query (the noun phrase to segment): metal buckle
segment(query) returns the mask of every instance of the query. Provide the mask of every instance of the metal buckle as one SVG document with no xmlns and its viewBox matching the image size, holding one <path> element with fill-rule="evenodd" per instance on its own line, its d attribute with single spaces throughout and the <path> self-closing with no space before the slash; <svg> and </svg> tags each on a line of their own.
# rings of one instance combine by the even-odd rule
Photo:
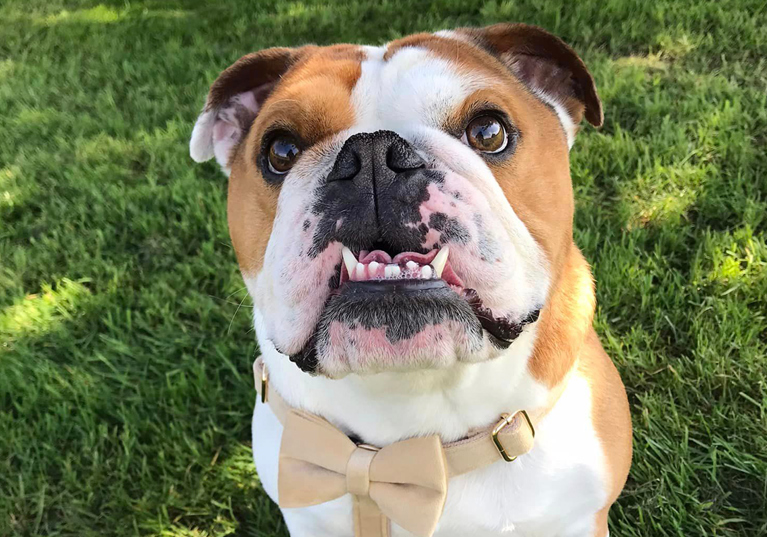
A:
<svg viewBox="0 0 767 537">
<path fill-rule="evenodd" d="M 520 410 L 511 415 L 507 414 L 503 414 L 499 422 L 492 431 L 491 436 L 493 443 L 504 461 L 509 462 L 513 462 L 518 457 L 510 457 L 506 452 L 498 437 L 499 434 L 504 428 L 512 423 L 518 414 L 522 413 L 530 428 L 534 439 L 535 436 L 535 430 L 529 417 L 529 416 L 525 410 Z"/>
<path fill-rule="evenodd" d="M 261 402 L 266 404 L 268 385 L 268 376 L 267 369 L 265 364 L 263 364 L 261 375 Z"/>
</svg>

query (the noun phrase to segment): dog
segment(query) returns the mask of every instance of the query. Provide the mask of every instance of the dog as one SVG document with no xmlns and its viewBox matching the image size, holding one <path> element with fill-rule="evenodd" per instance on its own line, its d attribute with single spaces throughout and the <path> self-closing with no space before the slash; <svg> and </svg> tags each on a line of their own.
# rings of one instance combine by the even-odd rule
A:
<svg viewBox="0 0 767 537">
<path fill-rule="evenodd" d="M 519 23 L 411 35 L 382 46 L 335 45 L 269 49 L 245 55 L 217 77 L 191 135 L 190 154 L 198 163 L 214 158 L 228 177 L 228 225 L 241 272 L 254 305 L 254 322 L 261 354 L 255 373 L 262 392 L 253 413 L 253 457 L 264 490 L 280 507 L 292 537 L 379 535 L 606 537 L 608 511 L 626 483 L 632 452 L 631 422 L 625 387 L 591 325 L 596 300 L 590 269 L 573 240 L 574 201 L 568 157 L 582 119 L 600 127 L 604 116 L 593 78 L 578 55 L 560 39 L 538 27 Z M 473 438 L 477 450 L 464 453 L 459 472 L 452 457 Z M 376 478 L 387 456 L 397 468 L 388 473 L 405 477 Z M 424 487 L 409 484 L 410 473 L 423 473 Z M 341 462 L 306 461 L 341 456 Z M 302 423 L 288 434 L 292 419 Z"/>
</svg>

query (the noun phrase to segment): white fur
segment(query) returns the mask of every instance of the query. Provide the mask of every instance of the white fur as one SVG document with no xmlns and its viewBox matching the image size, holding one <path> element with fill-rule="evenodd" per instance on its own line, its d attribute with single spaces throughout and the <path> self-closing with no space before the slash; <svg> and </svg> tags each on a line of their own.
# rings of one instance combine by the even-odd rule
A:
<svg viewBox="0 0 767 537">
<path fill-rule="evenodd" d="M 470 37 L 465 34 L 451 30 L 442 30 L 434 33 L 436 36 L 449 39 L 453 39 L 465 42 L 473 45 L 475 44 Z"/>
<path fill-rule="evenodd" d="M 502 241 L 501 264 L 509 270 L 492 307 L 502 306 L 510 313 L 526 311 L 545 300 L 550 283 L 544 254 L 510 206 L 488 167 L 476 153 L 439 129 L 442 120 L 461 100 L 487 82 L 481 78 L 458 74 L 449 63 L 417 48 L 404 48 L 385 64 L 381 59 L 384 49 L 366 48 L 368 56 L 352 96 L 358 122 L 317 150 L 306 154 L 283 186 L 262 272 L 244 277 L 255 304 L 255 326 L 273 390 L 277 390 L 290 404 L 325 417 L 341 429 L 375 445 L 385 445 L 411 436 L 438 434 L 446 441 L 460 439 L 471 429 L 497 422 L 501 413 L 524 409 L 534 413 L 546 406 L 551 393 L 528 372 L 528 363 L 536 336 L 533 324 L 498 358 L 474 364 L 456 363 L 442 370 L 379 373 L 365 376 L 351 374 L 338 380 L 304 374 L 273 347 L 275 338 L 311 328 L 316 320 L 274 315 L 288 307 L 279 286 L 286 267 L 278 263 L 298 247 L 289 239 L 305 214 L 314 182 L 330 167 L 342 141 L 352 134 L 389 128 L 412 143 L 421 153 L 435 159 L 434 165 L 468 180 L 474 193 L 485 200 L 487 215 Z M 573 375 L 555 406 L 538 424 L 534 450 L 512 463 L 499 462 L 491 466 L 451 480 L 445 509 L 436 536 L 492 535 L 594 537 L 594 515 L 607 501 L 604 455 L 591 422 L 591 391 L 586 379 Z M 351 499 L 347 496 L 310 508 L 282 510 L 292 537 L 352 536 Z M 253 452 L 264 490 L 277 502 L 277 460 L 282 428 L 267 406 L 256 404 L 253 422 Z M 304 300 L 312 287 L 325 282 L 291 282 L 301 290 L 288 296 Z M 395 524 L 393 534 L 400 537 L 407 534 Z"/>
<path fill-rule="evenodd" d="M 247 91 L 234 96 L 223 106 L 213 109 L 207 106 L 199 116 L 193 130 L 190 142 L 190 156 L 197 162 L 204 162 L 215 156 L 216 160 L 226 175 L 230 174 L 229 162 L 234 148 L 241 140 L 258 112 L 259 106 L 255 99 L 255 92 Z"/>
<path fill-rule="evenodd" d="M 311 223 L 308 236 L 312 234 L 317 221 L 310 208 L 317 184 L 332 167 L 336 155 L 347 136 L 342 133 L 305 151 L 280 188 L 276 215 L 265 254 L 264 267 L 248 286 L 256 306 L 271 312 L 264 322 L 265 331 L 284 353 L 297 353 L 301 348 L 290 347 L 294 342 L 308 338 L 316 326 L 323 305 L 328 297 L 322 291 L 328 292 L 327 276 L 320 274 L 307 261 L 307 243 L 296 237 L 306 219 Z M 324 266 L 331 269 L 341 258 L 340 244 L 327 249 L 319 257 Z"/>
<path fill-rule="evenodd" d="M 194 126 L 190 142 L 190 156 L 197 162 L 205 162 L 214 156 L 212 132 L 215 121 L 215 112 L 204 110 L 199 116 Z"/>
<path fill-rule="evenodd" d="M 564 106 L 553 97 L 541 91 L 535 90 L 534 93 L 538 98 L 552 107 L 555 111 L 559 119 L 566 136 L 569 150 L 573 146 L 578 129 L 578 125 L 576 125 Z"/>
<path fill-rule="evenodd" d="M 388 129 L 396 131 L 403 126 L 426 125 L 439 128 L 447 116 L 473 92 L 489 84 L 481 75 L 459 74 L 453 64 L 420 48 L 408 47 L 401 49 L 386 62 L 381 59 L 386 48 L 366 47 L 367 60 L 362 62 L 361 75 L 352 93 L 352 100 L 356 115 L 356 122 L 352 130 L 358 132 L 372 132 L 379 129 Z"/>
</svg>

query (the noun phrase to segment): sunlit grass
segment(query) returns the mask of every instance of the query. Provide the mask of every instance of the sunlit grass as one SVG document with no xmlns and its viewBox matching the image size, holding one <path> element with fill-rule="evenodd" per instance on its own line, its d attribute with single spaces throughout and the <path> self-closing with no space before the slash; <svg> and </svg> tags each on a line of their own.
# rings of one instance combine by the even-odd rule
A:
<svg viewBox="0 0 767 537">
<path fill-rule="evenodd" d="M 111 23 L 120 20 L 120 13 L 116 10 L 103 5 L 99 5 L 89 9 L 77 10 L 72 12 L 65 10 L 59 12 L 54 15 L 50 15 L 39 20 L 39 22 L 49 26 L 68 21 L 91 23 Z"/>
<path fill-rule="evenodd" d="M 55 288 L 45 285 L 40 293 L 27 295 L 15 303 L 0 310 L 0 331 L 6 343 L 25 336 L 37 335 L 45 332 L 64 321 L 71 319 L 71 312 L 76 306 L 79 299 L 88 292 L 82 283 L 64 279 Z"/>
</svg>

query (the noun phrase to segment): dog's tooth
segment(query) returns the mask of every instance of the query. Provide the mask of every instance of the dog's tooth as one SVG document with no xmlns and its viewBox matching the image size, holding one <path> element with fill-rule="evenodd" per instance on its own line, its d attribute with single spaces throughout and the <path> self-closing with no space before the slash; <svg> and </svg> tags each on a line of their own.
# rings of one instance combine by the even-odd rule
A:
<svg viewBox="0 0 767 537">
<path fill-rule="evenodd" d="M 449 247 L 445 246 L 438 253 L 433 260 L 431 264 L 433 266 L 436 277 L 441 278 L 449 253 Z"/>
<path fill-rule="evenodd" d="M 419 267 L 418 263 L 415 262 L 411 260 L 412 261 L 408 261 L 405 265 L 406 269 L 410 271 L 414 271 Z"/>
<path fill-rule="evenodd" d="M 396 264 L 386 264 L 384 271 L 385 278 L 390 279 L 399 278 L 401 271 L 400 267 Z"/>
<path fill-rule="evenodd" d="M 363 281 L 365 278 L 365 265 L 362 263 L 358 263 L 356 267 L 355 274 L 356 272 L 356 281 Z"/>
<path fill-rule="evenodd" d="M 368 274 L 371 279 L 377 276 L 377 272 L 380 265 L 381 264 L 375 261 L 371 261 L 368 265 Z"/>
<path fill-rule="evenodd" d="M 431 279 L 432 277 L 433 271 L 431 266 L 430 265 L 426 265 L 421 268 L 421 278 L 424 279 Z"/>
<path fill-rule="evenodd" d="M 347 247 L 343 246 L 342 249 L 342 255 L 344 263 L 347 269 L 348 274 L 351 276 L 354 272 L 358 264 L 358 262 L 354 255 Z"/>
</svg>

